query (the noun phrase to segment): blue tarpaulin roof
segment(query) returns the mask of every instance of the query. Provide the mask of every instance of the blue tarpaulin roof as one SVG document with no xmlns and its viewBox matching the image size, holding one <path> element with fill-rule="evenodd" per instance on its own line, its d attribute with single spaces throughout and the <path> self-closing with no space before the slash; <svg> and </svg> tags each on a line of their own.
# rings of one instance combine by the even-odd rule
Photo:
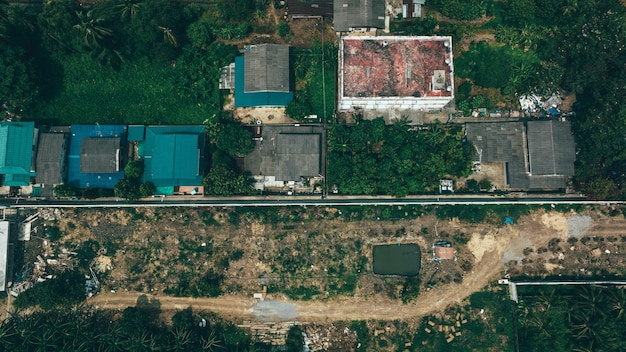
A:
<svg viewBox="0 0 626 352">
<path fill-rule="evenodd" d="M 273 106 L 279 107 L 288 105 L 293 99 L 293 92 L 244 92 L 245 73 L 244 66 L 244 56 L 235 57 L 235 76 L 234 103 L 235 107 L 250 107 Z"/>
<path fill-rule="evenodd" d="M 81 173 L 81 162 L 80 162 L 82 142 L 84 138 L 120 138 L 121 148 L 126 144 L 126 137 L 127 127 L 124 125 L 72 125 L 68 161 L 68 184 L 75 187 L 86 188 L 104 188 L 113 189 L 118 180 L 124 178 L 124 173 L 122 168 L 117 173 Z"/>
<path fill-rule="evenodd" d="M 152 182 L 156 187 L 193 186 L 201 185 L 204 174 L 204 162 L 205 132 L 204 126 L 147 126 L 145 141 L 140 144 L 141 154 L 145 164 L 143 182 Z"/>
<path fill-rule="evenodd" d="M 34 122 L 0 122 L 0 174 L 5 174 L 4 185 L 9 186 L 25 186 L 29 185 L 31 176 L 35 176 L 35 173 L 31 171 L 34 131 Z"/>
</svg>

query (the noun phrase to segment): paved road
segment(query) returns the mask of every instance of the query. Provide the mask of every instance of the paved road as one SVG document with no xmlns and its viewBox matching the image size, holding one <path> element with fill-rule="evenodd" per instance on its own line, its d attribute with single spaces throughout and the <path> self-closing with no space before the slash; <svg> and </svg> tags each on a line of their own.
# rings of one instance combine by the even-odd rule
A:
<svg viewBox="0 0 626 352">
<path fill-rule="evenodd" d="M 233 198 L 171 197 L 129 202 L 122 200 L 111 199 L 91 201 L 87 200 L 56 200 L 0 199 L 0 207 L 31 208 L 98 208 L 149 207 L 252 207 L 317 206 L 354 206 L 371 205 L 375 206 L 396 205 L 497 205 L 509 204 L 540 205 L 574 204 L 591 205 L 625 204 L 623 201 L 597 201 L 575 196 L 562 196 L 504 197 L 479 197 L 472 195 L 468 196 L 429 196 L 405 198 L 371 197 L 330 197 L 326 198 L 303 196 L 282 196 Z"/>
</svg>

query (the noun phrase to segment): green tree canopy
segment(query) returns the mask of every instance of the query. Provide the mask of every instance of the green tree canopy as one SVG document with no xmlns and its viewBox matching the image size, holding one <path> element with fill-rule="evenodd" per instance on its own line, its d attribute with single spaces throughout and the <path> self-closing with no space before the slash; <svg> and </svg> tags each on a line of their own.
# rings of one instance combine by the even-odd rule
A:
<svg viewBox="0 0 626 352">
<path fill-rule="evenodd" d="M 333 126 L 328 135 L 329 155 L 328 184 L 337 184 L 341 193 L 348 194 L 386 194 L 402 196 L 436 190 L 440 179 L 445 176 L 467 176 L 470 171 L 471 158 L 473 151 L 472 145 L 463 141 L 461 128 L 446 128 L 435 126 L 429 130 L 416 131 L 402 121 L 392 125 L 386 125 L 382 118 L 371 120 L 361 120 L 357 116 L 357 125 L 349 127 L 344 125 Z"/>
<path fill-rule="evenodd" d="M 144 164 L 142 160 L 133 160 L 129 162 L 128 162 L 124 168 L 124 172 L 125 178 L 138 180 L 142 177 L 144 168 Z"/>
<path fill-rule="evenodd" d="M 29 107 L 37 95 L 37 88 L 34 83 L 34 74 L 32 71 L 30 61 L 26 58 L 23 50 L 8 45 L 0 42 L 0 77 L 3 77 L 0 81 L 0 111 L 6 110 L 11 113 L 21 114 L 22 109 Z"/>
<path fill-rule="evenodd" d="M 77 271 L 65 271 L 54 278 L 38 284 L 20 294 L 14 302 L 16 308 L 21 309 L 29 307 L 38 306 L 45 310 L 50 310 L 56 307 L 70 307 L 81 302 L 86 299 L 85 286 L 85 280 L 84 275 Z"/>
<path fill-rule="evenodd" d="M 254 149 L 254 145 L 251 131 L 242 124 L 235 121 L 226 121 L 221 127 L 217 135 L 217 147 L 230 155 L 234 157 L 246 155 Z"/>
<path fill-rule="evenodd" d="M 204 179 L 203 183 L 205 194 L 210 195 L 226 196 L 243 195 L 251 193 L 252 189 L 251 181 L 246 177 L 225 166 L 214 166 Z"/>
<path fill-rule="evenodd" d="M 139 183 L 135 180 L 125 178 L 119 180 L 116 184 L 114 188 L 114 196 L 122 198 L 129 200 L 136 200 L 141 196 L 139 188 L 140 187 Z"/>
<path fill-rule="evenodd" d="M 294 325 L 289 329 L 286 340 L 286 344 L 287 352 L 302 352 L 304 344 L 304 338 L 302 329 L 299 325 Z"/>
</svg>

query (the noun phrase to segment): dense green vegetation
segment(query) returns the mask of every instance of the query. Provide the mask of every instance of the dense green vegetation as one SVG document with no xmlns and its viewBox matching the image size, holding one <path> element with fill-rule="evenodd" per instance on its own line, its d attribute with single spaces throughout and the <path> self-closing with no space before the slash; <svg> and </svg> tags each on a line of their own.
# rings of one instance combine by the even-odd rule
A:
<svg viewBox="0 0 626 352">
<path fill-rule="evenodd" d="M 0 41 L 3 48 L 0 52 L 0 69 L 12 89 L 4 93 L 4 85 L 0 86 L 0 100 L 7 105 L 2 109 L 17 112 L 19 116 L 57 124 L 84 123 L 197 124 L 220 115 L 220 97 L 216 86 L 220 67 L 230 62 L 236 54 L 234 47 L 214 42 L 224 28 L 233 25 L 228 21 L 211 21 L 208 31 L 203 31 L 203 25 L 210 16 L 201 17 L 201 9 L 166 0 L 125 1 L 109 0 L 92 7 L 82 7 L 70 0 L 47 2 L 38 14 L 28 13 L 16 8 L 2 8 Z"/>
<path fill-rule="evenodd" d="M 626 327 L 626 295 L 624 289 L 614 287 L 572 286 L 560 287 L 551 286 L 549 287 L 527 287 L 519 292 L 521 299 L 517 309 L 519 324 L 519 336 L 520 350 L 527 351 L 621 351 L 626 349 L 626 339 L 623 332 Z"/>
<path fill-rule="evenodd" d="M 327 43 L 323 45 L 316 41 L 311 49 L 294 49 L 292 57 L 292 66 L 294 70 L 296 78 L 296 90 L 294 94 L 294 99 L 287 107 L 286 112 L 289 116 L 297 120 L 302 120 L 305 116 L 312 115 L 317 115 L 320 120 L 328 120 L 333 116 L 334 112 L 335 91 L 337 64 L 338 66 L 337 47 L 332 43 Z"/>
<path fill-rule="evenodd" d="M 127 308 L 121 314 L 92 308 L 63 311 L 36 312 L 25 315 L 15 314 L 0 323 L 0 348 L 4 351 L 171 351 L 253 351 L 258 352 L 271 350 L 270 346 L 253 341 L 249 333 L 211 313 L 193 311 L 189 308 L 175 313 L 169 325 L 159 317 L 160 307 L 158 300 L 149 300 L 144 296 L 138 298 L 136 307 Z M 204 320 L 206 326 L 198 326 Z"/>
<path fill-rule="evenodd" d="M 14 302 L 15 308 L 20 309 L 29 307 L 38 306 L 42 309 L 49 310 L 59 307 L 63 307 L 67 308 L 75 305 L 85 300 L 86 296 L 85 287 L 85 279 L 84 275 L 77 271 L 65 271 L 54 278 L 38 284 L 19 295 Z M 55 234 L 48 234 L 52 236 Z"/>
<path fill-rule="evenodd" d="M 156 188 L 153 183 L 149 182 L 142 183 L 141 179 L 144 169 L 144 165 L 142 160 L 135 160 L 128 162 L 124 169 L 124 178 L 117 182 L 114 188 L 114 196 L 130 200 L 135 200 L 141 197 L 150 197 L 156 192 Z"/>
<path fill-rule="evenodd" d="M 440 179 L 446 176 L 467 176 L 470 171 L 471 156 L 474 148 L 468 143 L 464 142 L 461 127 L 451 128 L 440 126 L 434 126 L 427 130 L 416 130 L 401 122 L 387 126 L 382 118 L 370 121 L 362 120 L 357 116 L 356 126 L 336 125 L 329 132 L 329 160 L 328 183 L 337 185 L 342 194 L 391 194 L 397 196 L 435 191 L 438 187 Z"/>
</svg>

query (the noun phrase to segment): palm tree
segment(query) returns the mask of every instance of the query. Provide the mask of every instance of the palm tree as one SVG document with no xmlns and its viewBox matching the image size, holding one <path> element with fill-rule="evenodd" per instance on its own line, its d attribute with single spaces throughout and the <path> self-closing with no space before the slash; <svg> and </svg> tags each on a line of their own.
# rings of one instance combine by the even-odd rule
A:
<svg viewBox="0 0 626 352">
<path fill-rule="evenodd" d="M 544 311 L 548 311 L 552 308 L 552 304 L 556 299 L 556 289 L 553 287 L 551 287 L 540 291 L 539 295 L 537 299 L 537 303 L 542 306 Z"/>
<path fill-rule="evenodd" d="M 572 309 L 591 319 L 598 317 L 603 317 L 605 313 L 600 309 L 604 303 L 605 297 L 602 291 L 596 287 L 588 286 L 583 286 L 580 290 L 579 296 L 575 298 L 574 305 L 573 303 Z"/>
<path fill-rule="evenodd" d="M 214 330 L 213 329 L 207 338 L 202 337 L 201 341 L 203 350 L 211 352 L 215 349 L 219 349 L 221 346 L 218 339 L 217 338 Z"/>
<path fill-rule="evenodd" d="M 132 21 L 142 6 L 142 2 L 135 0 L 124 0 L 119 4 L 114 7 L 119 13 L 122 21 L 129 17 Z"/>
<path fill-rule="evenodd" d="M 94 49 L 101 48 L 101 44 L 104 39 L 112 35 L 112 30 L 101 25 L 104 20 L 103 18 L 96 18 L 93 14 L 93 9 L 85 13 L 81 12 L 76 12 L 80 22 L 72 27 L 79 31 L 83 38 L 83 44 L 88 48 L 93 50 Z"/>
<path fill-rule="evenodd" d="M 573 14 L 573 13 L 577 12 L 579 6 L 578 4 L 578 0 L 567 0 L 567 1 L 566 5 L 562 8 L 562 11 L 563 15 Z"/>
<path fill-rule="evenodd" d="M 164 38 L 164 42 L 174 46 L 176 47 L 178 45 L 177 43 L 177 39 L 173 32 L 171 28 L 162 26 L 158 26 L 159 29 L 163 31 Z"/>
<path fill-rule="evenodd" d="M 608 291 L 608 300 L 611 312 L 613 313 L 616 320 L 620 320 L 626 316 L 626 294 L 624 290 L 625 289 L 615 288 Z"/>
<path fill-rule="evenodd" d="M 173 333 L 174 340 L 173 351 L 184 351 L 188 350 L 188 345 L 192 342 L 191 335 L 191 331 L 185 328 L 177 328 L 171 331 L 172 335 Z"/>
</svg>

